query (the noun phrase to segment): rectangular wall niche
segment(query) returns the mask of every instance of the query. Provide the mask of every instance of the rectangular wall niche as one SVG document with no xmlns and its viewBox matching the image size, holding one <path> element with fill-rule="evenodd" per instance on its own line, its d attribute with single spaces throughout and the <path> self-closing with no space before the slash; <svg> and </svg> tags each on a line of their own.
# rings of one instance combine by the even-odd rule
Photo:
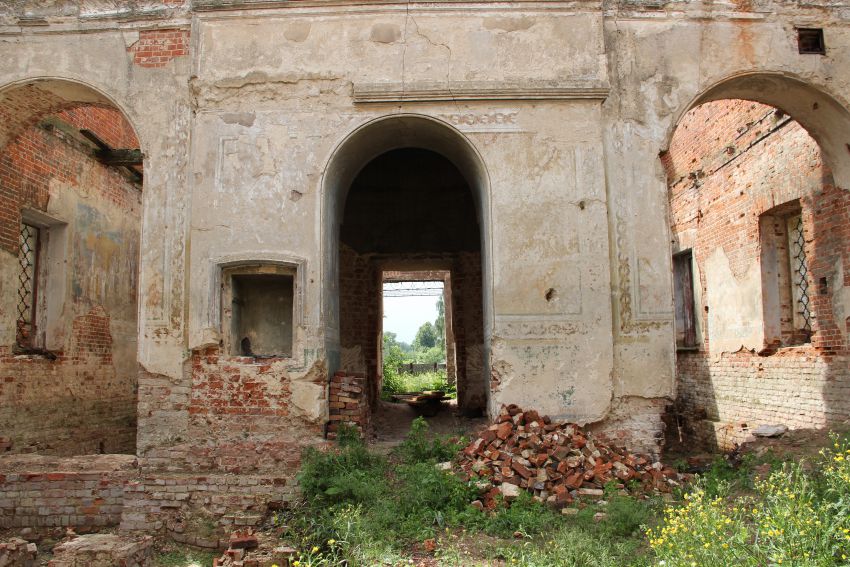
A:
<svg viewBox="0 0 850 567">
<path fill-rule="evenodd" d="M 235 356 L 276 357 L 292 357 L 293 319 L 295 269 L 276 265 L 259 265 L 224 269 L 222 275 L 222 297 L 223 331 L 226 351 Z"/>
</svg>

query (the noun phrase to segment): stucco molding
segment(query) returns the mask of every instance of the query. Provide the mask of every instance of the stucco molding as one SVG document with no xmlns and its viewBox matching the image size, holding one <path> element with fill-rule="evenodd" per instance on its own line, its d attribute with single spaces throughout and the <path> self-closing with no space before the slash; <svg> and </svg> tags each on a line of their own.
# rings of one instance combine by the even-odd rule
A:
<svg viewBox="0 0 850 567">
<path fill-rule="evenodd" d="M 508 6 L 519 4 L 535 8 L 549 9 L 556 8 L 573 9 L 586 6 L 597 11 L 603 6 L 600 0 L 492 0 L 485 2 L 478 0 L 415 0 L 411 1 L 397 0 L 300 0 L 296 2 L 292 0 L 193 0 L 191 8 L 193 12 L 216 12 L 236 10 L 245 10 L 316 7 L 327 8 L 334 8 L 352 6 L 377 7 L 388 6 L 400 6 L 406 8 L 413 6 L 423 6 L 430 9 L 436 6 L 460 7 L 467 10 L 473 6 L 480 6 L 490 10 L 492 4 L 498 4 Z"/>
<path fill-rule="evenodd" d="M 481 101 L 564 100 L 589 100 L 604 101 L 608 96 L 610 90 L 607 86 L 596 84 L 536 84 L 472 83 L 434 84 L 372 83 L 354 83 L 352 95 L 354 104 L 412 102 Z"/>
<path fill-rule="evenodd" d="M 293 328 L 304 327 L 306 320 L 306 309 L 305 296 L 307 279 L 307 259 L 299 256 L 283 253 L 268 251 L 236 253 L 210 258 L 208 264 L 210 279 L 210 285 L 208 299 L 208 315 L 205 327 L 202 332 L 205 338 L 201 342 L 205 344 L 211 339 L 217 341 L 220 336 L 222 320 L 221 300 L 222 274 L 225 269 L 261 264 L 287 267 L 295 269 L 294 305 L 293 310 Z M 293 353 L 298 352 L 293 347 Z M 198 344 L 191 347 L 198 348 Z"/>
</svg>

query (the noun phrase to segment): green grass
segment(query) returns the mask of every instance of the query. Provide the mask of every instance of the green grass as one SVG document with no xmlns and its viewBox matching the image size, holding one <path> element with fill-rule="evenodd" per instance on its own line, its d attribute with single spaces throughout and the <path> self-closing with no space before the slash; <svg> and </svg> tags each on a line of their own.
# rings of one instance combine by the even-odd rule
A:
<svg viewBox="0 0 850 567">
<path fill-rule="evenodd" d="M 301 551 L 301 566 L 406 565 L 414 549 L 420 549 L 425 540 L 436 539 L 441 564 L 474 565 L 475 561 L 530 565 L 627 565 L 637 556 L 645 555 L 644 536 L 638 528 L 655 511 L 650 504 L 626 497 L 613 497 L 607 506 L 615 516 L 598 523 L 593 520 L 593 513 L 603 508 L 590 507 L 575 517 L 567 517 L 543 505 L 524 493 L 510 505 L 502 504 L 493 512 L 482 512 L 469 505 L 480 496 L 479 488 L 453 473 L 434 466 L 456 455 L 463 441 L 432 434 L 422 418 L 415 421 L 404 442 L 388 456 L 371 453 L 357 438 L 343 430 L 338 449 L 326 452 L 306 450 L 299 479 L 305 499 L 278 518 L 279 525 L 286 526 L 285 539 Z M 471 561 L 465 548 L 484 536 L 494 543 L 476 551 L 476 557 Z M 592 551 L 602 562 L 582 563 Z M 448 537 L 462 534 L 456 544 Z M 566 563 L 556 559 L 560 555 L 569 558 Z"/>
<path fill-rule="evenodd" d="M 621 494 L 614 485 L 606 486 L 604 504 L 590 503 L 573 515 L 564 515 L 541 504 L 525 492 L 511 504 L 501 503 L 491 512 L 477 510 L 468 504 L 480 496 L 479 487 L 435 466 L 457 454 L 464 441 L 431 434 L 425 421 L 416 419 L 404 442 L 388 456 L 371 453 L 353 432 L 341 430 L 339 448 L 325 452 L 307 450 L 299 478 L 305 499 L 278 518 L 280 526 L 286 526 L 285 539 L 301 551 L 300 567 L 406 565 L 423 554 L 424 541 L 434 546 L 432 553 L 439 565 L 606 567 L 664 565 L 668 567 L 712 567 L 723 565 L 746 567 L 821 567 L 850 565 L 850 441 L 836 438 L 819 458 L 805 464 L 792 459 L 784 463 L 770 454 L 758 460 L 746 456 L 737 467 L 720 458 L 691 486 L 682 488 L 668 504 L 661 497 L 641 499 Z"/>
<path fill-rule="evenodd" d="M 207 567 L 212 565 L 214 558 L 219 556 L 217 553 L 189 549 L 178 549 L 165 552 L 154 558 L 153 567 Z"/>
<path fill-rule="evenodd" d="M 427 372 L 418 374 L 406 373 L 400 373 L 385 370 L 381 395 L 383 400 L 389 400 L 393 394 L 398 394 L 433 390 L 444 391 L 449 398 L 456 398 L 456 386 L 448 383 L 446 371 L 442 370 Z"/>
</svg>

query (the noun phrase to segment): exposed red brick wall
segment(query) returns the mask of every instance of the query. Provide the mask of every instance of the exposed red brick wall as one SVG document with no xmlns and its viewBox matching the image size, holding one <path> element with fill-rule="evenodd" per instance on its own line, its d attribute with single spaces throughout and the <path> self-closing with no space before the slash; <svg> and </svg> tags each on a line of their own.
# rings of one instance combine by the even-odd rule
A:
<svg viewBox="0 0 850 567">
<path fill-rule="evenodd" d="M 260 476 L 223 474 L 144 474 L 141 478 L 127 481 L 125 489 L 121 530 L 166 534 L 175 541 L 205 548 L 223 549 L 228 546 L 230 534 L 236 529 L 261 525 L 271 511 L 280 509 L 295 497 L 294 485 L 290 481 L 291 476 L 272 472 Z"/>
<path fill-rule="evenodd" d="M 340 343 L 343 350 L 343 365 L 342 370 L 352 374 L 364 374 L 366 378 L 369 406 L 373 405 L 378 397 L 378 376 L 379 372 L 378 341 L 379 320 L 382 315 L 381 297 L 382 289 L 381 272 L 371 254 L 359 254 L 351 248 L 340 243 L 339 278 Z M 361 361 L 353 361 L 358 348 Z"/>
<path fill-rule="evenodd" d="M 79 459 L 46 459 L 29 455 L 0 457 L 0 528 L 46 527 L 100 528 L 119 525 L 123 509 L 124 484 L 137 474 L 134 457 L 127 455 L 86 456 L 84 463 Z"/>
<path fill-rule="evenodd" d="M 63 455 L 103 453 L 129 453 L 135 450 L 136 406 L 133 383 L 134 376 L 118 375 L 112 363 L 111 351 L 106 343 L 111 343 L 108 333 L 108 319 L 94 312 L 73 319 L 74 329 L 87 329 L 90 325 L 95 332 L 87 332 L 54 360 L 41 356 L 14 355 L 8 346 L 0 349 L 0 438 L 11 452 L 32 452 Z M 102 337 L 103 329 L 107 331 L 106 337 Z"/>
<path fill-rule="evenodd" d="M 373 407 L 378 397 L 379 375 L 380 370 L 378 354 L 382 312 L 382 275 L 384 266 L 396 266 L 400 263 L 414 267 L 433 265 L 446 266 L 451 273 L 452 320 L 456 352 L 458 398 L 460 407 L 473 413 L 484 408 L 486 401 L 486 383 L 483 371 L 483 302 L 480 252 L 441 253 L 400 255 L 396 254 L 360 254 L 341 243 L 339 268 L 340 304 L 340 342 L 343 350 L 341 370 L 349 374 L 365 374 L 369 406 Z"/>
<path fill-rule="evenodd" d="M 467 414 L 475 415 L 486 408 L 488 381 L 484 373 L 483 346 L 483 317 L 482 270 L 480 253 L 465 252 L 458 254 L 452 269 L 452 312 L 454 336 L 456 351 L 458 405 Z"/>
<path fill-rule="evenodd" d="M 45 212 L 66 222 L 67 239 L 63 313 L 58 334 L 61 344 L 50 356 L 13 354 L 13 337 L 0 346 L 0 435 L 11 452 L 34 451 L 62 455 L 104 452 L 133 452 L 135 448 L 136 413 L 136 332 L 138 249 L 141 208 L 141 190 L 116 169 L 104 166 L 90 156 L 90 149 L 72 136 L 56 128 L 35 125 L 23 131 L 0 151 L 0 259 L 6 273 L 16 271 L 22 208 Z M 96 107 L 65 109 L 58 118 L 79 128 L 89 128 L 115 146 L 134 147 L 137 143 L 130 127 L 117 110 Z M 13 296 L 18 292 L 12 280 L 5 280 L 0 289 L 3 298 L 0 314 L 6 323 L 15 321 Z"/>
<path fill-rule="evenodd" d="M 57 114 L 58 118 L 80 129 L 87 129 L 93 132 L 110 147 L 116 149 L 139 149 L 139 142 L 132 126 L 118 109 L 113 108 L 89 105 L 80 105 L 63 110 Z"/>
<path fill-rule="evenodd" d="M 127 182 L 126 178 L 119 170 L 101 165 L 86 154 L 86 150 L 55 129 L 47 129 L 33 126 L 27 129 L 0 151 L 0 248 L 17 254 L 22 207 L 46 211 L 48 205 L 50 184 L 56 182 L 77 186 L 84 183 L 86 190 L 98 193 L 119 207 L 126 209 L 138 208 L 140 201 L 138 188 Z M 138 143 L 130 125 L 117 110 L 93 107 L 88 109 L 78 108 L 61 112 L 59 117 L 80 129 L 89 129 L 121 148 L 138 148 Z"/>
<path fill-rule="evenodd" d="M 184 387 L 172 384 L 168 387 L 155 388 L 146 382 L 140 396 L 148 396 L 140 406 L 140 413 L 146 418 L 154 416 L 154 408 L 166 407 L 178 418 L 188 410 L 188 423 L 184 419 L 181 429 L 169 430 L 171 440 L 158 439 L 139 449 L 149 470 L 177 471 L 206 471 L 251 474 L 257 472 L 273 472 L 281 477 L 294 475 L 300 464 L 301 452 L 305 446 L 324 443 L 325 420 L 313 421 L 306 418 L 292 401 L 292 380 L 297 379 L 323 385 L 327 383 L 327 373 L 322 364 L 315 364 L 309 369 L 294 368 L 293 360 L 284 358 L 266 359 L 221 355 L 218 347 L 193 351 L 188 371 L 191 383 L 185 403 L 181 401 Z"/>
<path fill-rule="evenodd" d="M 188 55 L 190 30 L 171 28 L 169 29 L 149 30 L 140 32 L 139 40 L 129 47 L 128 51 L 133 54 L 133 63 L 139 66 L 149 68 L 163 67 L 176 57 Z"/>
<path fill-rule="evenodd" d="M 258 361 L 251 357 L 220 357 L 218 348 L 195 352 L 192 359 L 192 371 L 193 385 L 189 411 L 190 415 L 231 415 L 288 417 L 291 393 L 288 384 L 284 382 L 277 384 L 272 388 L 270 382 L 264 378 L 273 376 L 273 363 L 263 360 Z"/>
<path fill-rule="evenodd" d="M 818 354 L 809 347 L 792 347 L 768 356 L 760 356 L 752 352 L 725 353 L 718 359 L 713 359 L 705 352 L 679 352 L 677 361 L 679 402 L 686 412 L 684 438 L 686 443 L 695 442 L 703 446 L 727 449 L 748 439 L 753 429 L 762 424 L 783 424 L 793 429 L 824 428 L 843 421 L 850 415 L 850 357 Z M 675 431 L 668 431 L 668 437 L 677 435 Z"/>
<path fill-rule="evenodd" d="M 697 305 L 703 340 L 697 352 L 679 351 L 677 364 L 679 403 L 700 423 L 692 424 L 692 433 L 704 442 L 726 446 L 746 438 L 749 430 L 762 423 L 784 423 L 792 427 L 823 427 L 850 414 L 845 391 L 849 380 L 847 335 L 850 318 L 839 319 L 834 304 L 840 286 L 850 286 L 850 192 L 833 186 L 831 175 L 822 162 L 818 145 L 799 124 L 772 108 L 748 101 L 735 100 L 707 103 L 692 110 L 680 122 L 668 152 L 662 158 L 668 175 L 673 239 L 694 240 L 692 249 L 701 278 L 694 284 L 700 288 L 704 304 L 707 296 L 705 264 L 719 246 L 723 249 L 735 278 L 760 263 L 759 217 L 778 205 L 796 200 L 800 201 L 806 240 L 813 333 L 809 344 L 758 353 L 742 352 L 711 356 L 707 353 L 713 331 L 706 323 L 705 304 Z M 830 290 L 819 289 L 821 277 L 833 283 Z M 833 274 L 837 263 L 843 262 L 843 274 Z"/>
<path fill-rule="evenodd" d="M 18 134 L 31 126 L 44 116 L 53 115 L 75 104 L 66 100 L 48 91 L 38 88 L 34 83 L 9 90 L 0 95 L 0 133 L 7 142 L 15 138 Z"/>
</svg>

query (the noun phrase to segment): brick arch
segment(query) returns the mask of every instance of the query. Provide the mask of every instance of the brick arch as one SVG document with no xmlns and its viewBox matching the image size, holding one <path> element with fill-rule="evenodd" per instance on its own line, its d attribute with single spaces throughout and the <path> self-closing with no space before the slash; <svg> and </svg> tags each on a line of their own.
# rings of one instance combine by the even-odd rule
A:
<svg viewBox="0 0 850 567">
<path fill-rule="evenodd" d="M 136 428 L 138 289 L 142 201 L 141 186 L 120 164 L 109 165 L 76 130 L 89 130 L 113 149 L 140 149 L 138 136 L 124 109 L 100 90 L 82 82 L 57 78 L 35 78 L 0 86 L 0 208 L 3 212 L 0 228 L 0 371 L 11 387 L 0 390 L 0 424 L 12 452 L 35 451 L 52 454 L 86 454 L 100 451 L 134 452 Z M 30 299 L 23 301 L 28 318 L 23 318 L 20 305 L 28 292 Z M 29 277 L 21 279 L 22 265 L 29 266 Z"/>
<path fill-rule="evenodd" d="M 77 81 L 60 78 L 36 78 L 8 84 L 0 89 L 0 148 L 4 147 L 27 129 L 46 116 L 58 114 L 64 114 L 63 118 L 75 125 L 91 127 L 101 118 L 96 114 L 111 113 L 117 116 L 122 124 L 120 133 L 98 132 L 108 142 L 124 148 L 139 148 L 141 144 L 137 133 L 138 129 L 133 125 L 126 112 L 118 103 L 95 87 Z"/>
<path fill-rule="evenodd" d="M 850 112 L 840 100 L 819 86 L 787 73 L 766 71 L 740 73 L 725 77 L 713 83 L 694 96 L 675 116 L 668 129 L 663 150 L 669 149 L 675 131 L 684 116 L 692 109 L 706 102 L 728 99 L 738 99 L 756 102 L 780 109 L 801 125 L 818 144 L 823 154 L 824 161 L 833 173 L 836 184 L 850 190 L 850 161 L 847 157 L 850 150 Z"/>
</svg>

